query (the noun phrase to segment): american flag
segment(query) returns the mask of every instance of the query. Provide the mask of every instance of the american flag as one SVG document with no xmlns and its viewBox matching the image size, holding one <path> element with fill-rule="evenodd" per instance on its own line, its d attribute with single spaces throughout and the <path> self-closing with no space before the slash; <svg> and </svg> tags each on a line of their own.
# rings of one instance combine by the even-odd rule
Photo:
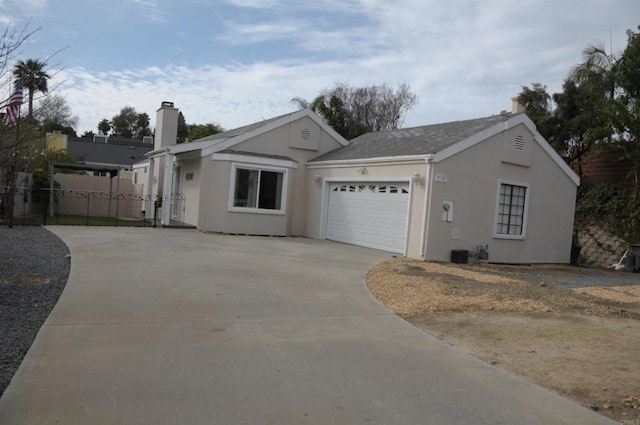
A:
<svg viewBox="0 0 640 425">
<path fill-rule="evenodd" d="M 23 101 L 23 92 L 21 84 L 16 84 L 16 88 L 15 91 L 11 97 L 5 111 L 5 115 L 3 120 L 4 124 L 10 127 L 16 127 L 20 112 L 20 108 Z"/>
</svg>

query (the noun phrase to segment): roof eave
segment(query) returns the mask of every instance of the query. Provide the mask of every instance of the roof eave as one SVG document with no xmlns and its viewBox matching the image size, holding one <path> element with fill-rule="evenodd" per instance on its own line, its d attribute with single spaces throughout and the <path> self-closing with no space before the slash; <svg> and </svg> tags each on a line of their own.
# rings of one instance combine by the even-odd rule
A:
<svg viewBox="0 0 640 425">
<path fill-rule="evenodd" d="M 432 162 L 439 162 L 452 156 L 504 131 L 521 124 L 525 126 L 533 135 L 534 139 L 539 145 L 559 167 L 576 186 L 580 186 L 580 178 L 565 162 L 560 156 L 549 144 L 539 132 L 531 119 L 524 113 L 519 113 L 502 122 L 496 124 L 442 150 L 436 153 Z"/>
<path fill-rule="evenodd" d="M 162 148 L 148 152 L 144 155 L 147 158 L 154 158 L 160 156 L 161 156 L 169 150 L 169 147 L 164 147 Z"/>
<path fill-rule="evenodd" d="M 412 155 L 394 156 L 356 159 L 332 160 L 307 162 L 306 164 L 307 168 L 321 168 L 344 167 L 367 165 L 374 165 L 378 164 L 382 165 L 409 164 L 429 162 L 434 158 L 434 154 L 423 154 L 419 155 Z"/>
</svg>

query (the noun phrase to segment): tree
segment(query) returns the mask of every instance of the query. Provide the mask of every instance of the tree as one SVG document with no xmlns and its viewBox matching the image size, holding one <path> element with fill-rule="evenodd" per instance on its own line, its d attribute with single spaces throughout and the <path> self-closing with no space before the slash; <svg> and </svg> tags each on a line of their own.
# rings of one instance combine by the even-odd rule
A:
<svg viewBox="0 0 640 425">
<path fill-rule="evenodd" d="M 132 135 L 133 138 L 137 139 L 141 139 L 146 136 L 150 136 L 152 133 L 150 127 L 150 116 L 146 113 L 138 113 L 136 120 L 136 126 Z"/>
<path fill-rule="evenodd" d="M 334 88 L 325 90 L 311 102 L 298 97 L 291 100 L 302 108 L 309 107 L 321 116 L 332 127 L 340 134 L 348 140 L 370 131 L 381 131 L 399 128 L 403 123 L 407 112 L 413 108 L 418 102 L 418 97 L 410 91 L 410 87 L 406 84 L 402 84 L 395 90 L 385 83 L 366 87 L 352 87 L 345 83 L 337 83 Z"/>
<path fill-rule="evenodd" d="M 35 59 L 29 59 L 25 61 L 21 59 L 14 67 L 13 72 L 15 83 L 27 89 L 28 93 L 28 117 L 30 121 L 33 120 L 33 103 L 34 97 L 37 92 L 41 92 L 45 95 L 48 91 L 48 81 L 50 77 L 45 71 L 46 63 Z"/>
<path fill-rule="evenodd" d="M 223 132 L 224 130 L 221 126 L 215 123 L 208 123 L 206 124 L 193 124 L 189 125 L 189 130 L 186 139 L 187 143 L 188 142 L 194 141 L 208 136 Z"/>
<path fill-rule="evenodd" d="M 566 155 L 569 164 L 582 176 L 582 166 L 585 155 L 592 151 L 594 147 L 610 138 L 612 133 L 611 125 L 606 112 L 605 96 L 602 90 L 600 78 L 593 75 L 594 79 L 589 78 L 585 75 L 579 85 L 572 79 L 565 80 L 562 92 L 554 94 L 553 98 L 557 106 L 553 114 L 553 118 L 556 125 L 550 140 L 554 148 L 559 152 Z"/>
<path fill-rule="evenodd" d="M 73 114 L 69 105 L 64 97 L 58 93 L 54 95 L 50 95 L 41 100 L 37 109 L 34 114 L 35 118 L 40 122 L 41 128 L 43 133 L 58 131 L 64 134 L 70 135 L 76 137 L 75 127 L 77 127 L 79 121 L 79 117 Z"/>
<path fill-rule="evenodd" d="M 106 135 L 110 134 L 112 127 L 111 123 L 108 119 L 104 119 L 99 122 L 97 128 L 100 134 L 102 134 Z"/>
<path fill-rule="evenodd" d="M 126 106 L 121 109 L 120 113 L 111 119 L 110 124 L 113 137 L 118 137 L 139 139 L 152 134 L 149 125 L 150 119 L 147 113 L 137 113 L 134 107 Z M 104 119 L 101 124 L 105 121 Z"/>
<path fill-rule="evenodd" d="M 636 196 L 640 196 L 640 32 L 627 31 L 628 43 L 620 59 L 614 66 L 612 72 L 621 90 L 614 107 L 614 126 L 620 138 L 619 144 L 622 158 L 632 160 L 634 164 L 634 179 L 636 191 Z"/>
<path fill-rule="evenodd" d="M 522 85 L 522 92 L 517 96 L 517 100 L 523 107 L 528 117 L 535 123 L 537 128 L 540 133 L 547 141 L 551 141 L 553 134 L 553 118 L 551 97 L 546 90 L 546 86 L 537 83 L 533 83 L 531 88 Z"/>
<path fill-rule="evenodd" d="M 33 139 L 28 125 L 23 126 L 20 134 L 14 129 L 0 124 L 0 185 L 6 188 L 0 196 L 0 215 L 8 216 L 11 224 L 13 217 L 13 208 L 16 190 L 16 181 L 19 172 L 25 170 L 28 166 L 28 162 L 32 156 L 33 152 L 29 152 L 29 148 L 33 147 Z M 0 86 L 5 87 L 11 84 L 14 80 L 13 74 L 10 70 L 10 65 L 19 53 L 19 49 L 26 40 L 38 30 L 32 31 L 28 29 L 28 24 L 21 29 L 17 29 L 8 24 L 0 34 Z M 2 105 L 6 105 L 9 99 L 5 99 Z"/>
<path fill-rule="evenodd" d="M 19 132 L 14 129 L 13 131 L 4 133 L 2 137 L 2 149 L 0 149 L 0 179 L 6 188 L 0 196 L 0 216 L 8 216 L 11 222 L 13 215 L 13 211 L 15 195 L 18 181 L 18 176 L 20 172 L 30 172 L 34 161 L 41 154 L 44 143 L 36 126 L 32 122 L 24 121 L 19 124 L 20 128 Z"/>
<path fill-rule="evenodd" d="M 89 130 L 87 131 L 85 131 L 81 136 L 81 137 L 86 138 L 92 138 L 96 135 L 95 134 L 93 131 Z"/>
<path fill-rule="evenodd" d="M 177 143 L 184 143 L 187 139 L 189 131 L 189 127 L 186 122 L 185 118 L 181 111 L 180 110 L 178 117 L 177 139 Z"/>
<path fill-rule="evenodd" d="M 599 80 L 599 85 L 603 87 L 609 98 L 613 99 L 615 96 L 616 83 L 612 71 L 619 59 L 619 55 L 614 55 L 613 52 L 607 53 L 603 42 L 599 41 L 589 45 L 582 51 L 583 62 L 573 67 L 570 72 L 569 78 L 578 84 L 585 82 L 594 83 L 594 81 Z"/>
</svg>

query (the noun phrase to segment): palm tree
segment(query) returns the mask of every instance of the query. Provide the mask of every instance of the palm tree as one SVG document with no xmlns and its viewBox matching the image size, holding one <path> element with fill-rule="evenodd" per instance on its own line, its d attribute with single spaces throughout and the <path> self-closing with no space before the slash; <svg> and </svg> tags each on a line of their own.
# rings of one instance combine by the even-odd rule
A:
<svg viewBox="0 0 640 425">
<path fill-rule="evenodd" d="M 37 92 L 48 93 L 48 81 L 50 77 L 44 69 L 47 64 L 36 59 L 29 59 L 25 61 L 21 59 L 14 67 L 13 74 L 16 84 L 20 84 L 28 90 L 28 117 L 30 121 L 33 120 L 33 102 L 34 96 Z"/>
<path fill-rule="evenodd" d="M 587 45 L 582 51 L 582 55 L 584 62 L 571 68 L 571 75 L 572 79 L 579 79 L 584 73 L 588 71 L 601 73 L 611 70 L 617 59 L 612 53 L 607 53 L 603 41 L 597 41 L 592 44 Z"/>
<path fill-rule="evenodd" d="M 578 84 L 589 82 L 593 83 L 594 77 L 601 82 L 611 100 L 615 95 L 615 83 L 611 72 L 618 61 L 620 55 L 614 55 L 613 52 L 607 53 L 604 42 L 600 41 L 588 45 L 583 50 L 582 55 L 584 62 L 573 67 L 570 72 L 569 78 Z"/>
<path fill-rule="evenodd" d="M 618 86 L 615 74 L 615 68 L 622 55 L 611 52 L 607 53 L 604 42 L 600 41 L 588 45 L 583 50 L 582 55 L 584 62 L 575 66 L 571 70 L 569 77 L 581 90 L 584 94 L 588 93 L 591 99 L 590 109 L 599 111 L 597 119 L 603 132 L 600 139 L 610 144 L 614 139 L 614 118 L 611 114 L 612 105 L 615 99 Z"/>
</svg>

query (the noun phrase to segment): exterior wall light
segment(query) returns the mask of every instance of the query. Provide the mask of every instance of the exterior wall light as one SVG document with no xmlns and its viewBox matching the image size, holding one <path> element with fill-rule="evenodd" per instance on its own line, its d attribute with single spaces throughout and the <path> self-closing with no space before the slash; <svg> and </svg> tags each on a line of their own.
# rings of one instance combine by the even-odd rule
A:
<svg viewBox="0 0 640 425">
<path fill-rule="evenodd" d="M 423 186 L 423 180 L 419 172 L 417 171 L 415 171 L 412 176 L 412 179 L 414 183 L 420 186 Z"/>
<path fill-rule="evenodd" d="M 320 184 L 322 181 L 322 177 L 320 175 L 316 174 L 313 179 L 315 183 L 316 183 Z"/>
</svg>

